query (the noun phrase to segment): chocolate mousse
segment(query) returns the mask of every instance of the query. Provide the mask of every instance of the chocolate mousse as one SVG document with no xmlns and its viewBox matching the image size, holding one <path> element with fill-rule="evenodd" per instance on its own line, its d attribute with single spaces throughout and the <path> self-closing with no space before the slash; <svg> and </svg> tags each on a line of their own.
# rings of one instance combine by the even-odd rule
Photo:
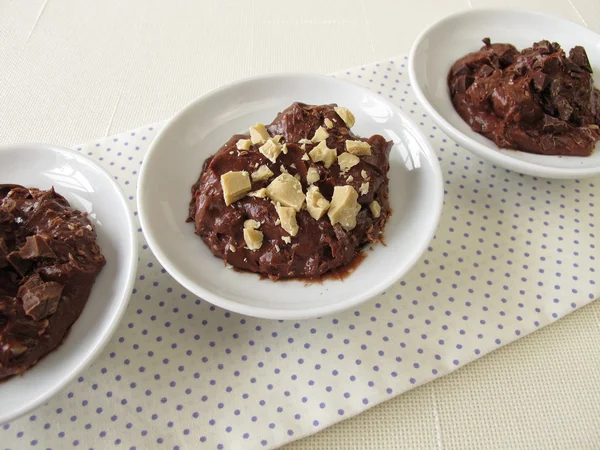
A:
<svg viewBox="0 0 600 450">
<path fill-rule="evenodd" d="M 67 200 L 52 189 L 46 191 L 14 185 L 0 185 L 0 380 L 22 373 L 34 365 L 47 354 L 59 346 L 70 327 L 80 315 L 87 301 L 96 278 L 106 261 L 96 243 L 96 233 L 86 214 L 71 208 Z"/>
<path fill-rule="evenodd" d="M 461 117 L 477 132 L 492 140 L 500 147 L 547 155 L 590 156 L 600 136 L 600 91 L 594 87 L 592 75 L 593 71 L 584 48 L 580 46 L 573 47 L 567 56 L 558 44 L 543 40 L 519 52 L 513 45 L 500 43 L 492 44 L 487 37 L 482 48 L 461 58 L 454 63 L 448 76 L 448 84 L 454 107 Z"/>
<path fill-rule="evenodd" d="M 295 277 L 316 278 L 352 262 L 366 242 L 380 242 L 390 212 L 388 188 L 389 153 L 393 144 L 377 134 L 367 139 L 356 136 L 350 131 L 356 119 L 348 109 L 334 105 L 312 106 L 296 102 L 278 115 L 270 125 L 257 124 L 249 128 L 249 134 L 236 134 L 205 162 L 199 179 L 193 186 L 188 221 L 195 223 L 195 231 L 215 255 L 237 269 L 259 273 L 274 279 Z"/>
</svg>

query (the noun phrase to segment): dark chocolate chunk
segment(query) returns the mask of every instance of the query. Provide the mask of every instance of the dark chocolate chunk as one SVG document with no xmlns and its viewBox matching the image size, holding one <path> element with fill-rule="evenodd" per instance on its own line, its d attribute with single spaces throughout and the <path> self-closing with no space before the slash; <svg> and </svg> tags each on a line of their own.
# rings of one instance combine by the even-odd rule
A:
<svg viewBox="0 0 600 450">
<path fill-rule="evenodd" d="M 564 97 L 558 97 L 556 100 L 556 104 L 558 111 L 560 119 L 567 121 L 569 120 L 574 110 L 574 109 Z"/>
<path fill-rule="evenodd" d="M 487 38 L 483 38 L 482 41 L 485 45 L 486 47 L 490 47 L 491 45 L 491 41 L 489 37 L 485 37 Z"/>
<path fill-rule="evenodd" d="M 554 52 L 553 46 L 550 42 L 546 40 L 543 40 L 533 44 L 533 49 L 539 51 L 540 54 L 549 54 Z"/>
<path fill-rule="evenodd" d="M 549 80 L 547 76 L 543 72 L 539 71 L 532 76 L 532 84 L 535 90 L 539 92 L 543 91 L 548 85 L 549 84 Z"/>
<path fill-rule="evenodd" d="M 467 75 L 471 73 L 471 69 L 469 68 L 467 64 L 460 64 L 452 68 L 453 72 L 453 75 L 457 77 L 460 76 Z"/>
<path fill-rule="evenodd" d="M 483 77 L 484 78 L 489 76 L 494 72 L 494 68 L 488 65 L 482 65 L 477 74 L 477 76 Z"/>
<path fill-rule="evenodd" d="M 62 284 L 55 282 L 46 282 L 42 281 L 38 274 L 34 274 L 19 288 L 18 295 L 22 300 L 23 304 L 23 308 L 26 314 L 36 320 L 40 320 L 45 318 L 56 312 L 63 288 Z"/>
<path fill-rule="evenodd" d="M 460 94 L 465 93 L 472 83 L 473 83 L 474 79 L 473 77 L 465 75 L 463 75 L 456 78 L 455 89 L 456 93 Z"/>
<path fill-rule="evenodd" d="M 575 46 L 570 50 L 569 54 L 569 58 L 571 61 L 582 69 L 590 73 L 594 72 L 593 71 L 586 52 L 582 46 Z"/>
<path fill-rule="evenodd" d="M 497 56 L 499 56 L 499 60 L 502 66 L 505 67 L 510 65 L 514 63 L 515 58 L 518 53 L 517 51 L 511 48 L 506 48 L 502 53 Z"/>
<path fill-rule="evenodd" d="M 25 276 L 29 270 L 32 266 L 32 262 L 21 257 L 20 252 L 11 252 L 7 257 L 8 261 L 19 275 Z"/>
<path fill-rule="evenodd" d="M 56 259 L 56 255 L 50 247 L 47 242 L 45 238 L 40 235 L 28 236 L 24 245 L 19 251 L 21 257 L 28 260 L 32 259 L 47 258 Z"/>
<path fill-rule="evenodd" d="M 543 131 L 547 133 L 562 133 L 568 130 L 569 128 L 568 124 L 564 121 L 551 116 L 545 113 L 543 121 Z"/>
<path fill-rule="evenodd" d="M 583 72 L 583 70 L 580 66 L 569 60 L 568 60 L 566 61 L 565 62 L 565 66 L 568 72 L 571 73 L 575 73 L 575 74 Z"/>
</svg>

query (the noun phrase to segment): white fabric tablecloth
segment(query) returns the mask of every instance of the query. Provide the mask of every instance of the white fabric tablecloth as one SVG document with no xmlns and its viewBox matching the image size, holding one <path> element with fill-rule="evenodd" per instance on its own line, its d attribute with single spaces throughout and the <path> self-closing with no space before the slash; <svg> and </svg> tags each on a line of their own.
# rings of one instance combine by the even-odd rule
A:
<svg viewBox="0 0 600 450">
<path fill-rule="evenodd" d="M 404 57 L 346 71 L 337 75 L 367 86 L 397 104 L 423 128 L 437 152 L 445 180 L 445 207 L 436 236 L 416 267 L 402 280 L 380 296 L 354 310 L 315 320 L 282 322 L 248 318 L 216 308 L 179 287 L 158 264 L 139 233 L 141 256 L 138 278 L 126 316 L 104 354 L 68 390 L 35 413 L 0 429 L 2 445 L 17 448 L 21 442 L 42 442 L 51 447 L 62 448 L 65 442 L 90 447 L 114 444 L 140 448 L 159 443 L 171 448 L 272 448 L 321 429 L 419 385 L 453 371 L 476 358 L 552 322 L 595 299 L 599 293 L 593 274 L 600 268 L 595 232 L 599 209 L 595 201 L 597 179 L 559 181 L 523 176 L 494 166 L 464 151 L 439 131 L 413 98 Z M 99 161 L 120 183 L 134 205 L 135 181 L 145 151 L 161 123 L 80 146 L 76 149 Z M 52 426 L 50 420 L 65 413 L 71 419 Z"/>
<path fill-rule="evenodd" d="M 444 15 L 469 7 L 498 6 L 531 8 L 556 14 L 600 31 L 600 5 L 595 0 L 444 0 L 424 0 L 417 2 L 378 0 L 280 2 L 269 0 L 210 2 L 183 0 L 177 2 L 108 0 L 98 3 L 69 0 L 0 0 L 0 104 L 3 109 L 0 142 L 39 141 L 69 146 L 166 118 L 204 91 L 239 77 L 274 71 L 310 71 L 327 73 L 407 52 L 414 37 L 425 26 Z M 468 444 L 476 448 L 515 448 L 519 447 L 560 448 L 594 448 L 600 440 L 600 431 L 595 419 L 599 415 L 600 393 L 596 374 L 600 368 L 599 304 L 595 302 L 558 322 L 454 373 L 398 397 L 355 418 L 291 445 L 296 448 L 368 448 L 432 448 L 459 448 Z M 360 38 L 347 43 L 344 31 L 350 27 L 361 31 Z M 50 420 L 51 426 L 71 420 L 64 413 Z M 244 40 L 228 29 L 244 29 Z M 24 439 L 17 445 L 30 447 Z"/>
</svg>

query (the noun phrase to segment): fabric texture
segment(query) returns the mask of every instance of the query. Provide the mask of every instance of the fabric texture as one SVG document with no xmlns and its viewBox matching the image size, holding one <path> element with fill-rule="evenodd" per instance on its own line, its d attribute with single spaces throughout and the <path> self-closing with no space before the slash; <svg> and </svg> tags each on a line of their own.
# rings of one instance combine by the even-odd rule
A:
<svg viewBox="0 0 600 450">
<path fill-rule="evenodd" d="M 140 247 L 139 273 L 127 313 L 109 345 L 95 363 L 62 393 L 32 414 L 0 427 L 1 446 L 14 449 L 34 442 L 48 448 L 83 447 L 105 448 L 115 445 L 142 448 L 160 444 L 167 448 L 273 448 L 313 433 L 450 372 L 560 318 L 599 296 L 594 277 L 600 256 L 595 244 L 597 179 L 558 181 L 525 176 L 496 167 L 466 152 L 438 130 L 415 101 L 407 76 L 406 57 L 349 70 L 336 75 L 370 87 L 399 106 L 418 123 L 438 154 L 445 181 L 445 205 L 438 233 L 415 268 L 399 283 L 358 308 L 318 320 L 280 322 L 248 318 L 216 308 L 177 285 L 153 257 L 138 228 Z M 77 147 L 115 175 L 135 209 L 136 174 L 158 124 Z M 439 445 L 440 434 L 424 447 Z"/>
</svg>

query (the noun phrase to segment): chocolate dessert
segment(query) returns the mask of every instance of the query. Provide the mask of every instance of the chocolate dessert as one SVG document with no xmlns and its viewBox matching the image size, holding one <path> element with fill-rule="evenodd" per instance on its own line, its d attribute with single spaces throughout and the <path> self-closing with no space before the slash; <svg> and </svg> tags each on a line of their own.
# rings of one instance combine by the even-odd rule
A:
<svg viewBox="0 0 600 450">
<path fill-rule="evenodd" d="M 70 327 L 80 315 L 87 301 L 96 278 L 106 261 L 95 242 L 97 235 L 86 214 L 71 208 L 68 201 L 52 189 L 46 191 L 14 185 L 0 185 L 0 380 L 22 373 L 34 365 L 44 356 L 59 346 Z"/>
<path fill-rule="evenodd" d="M 593 86 L 592 69 L 584 47 L 578 46 L 571 48 L 568 57 L 558 44 L 543 40 L 520 52 L 511 44 L 492 44 L 487 37 L 482 48 L 461 58 L 454 63 L 447 78 L 454 108 L 473 130 L 494 141 L 499 147 L 521 150 L 527 152 L 548 155 L 589 156 L 600 138 L 600 91 Z"/>
<path fill-rule="evenodd" d="M 235 134 L 217 153 L 206 160 L 199 179 L 193 186 L 188 221 L 195 223 L 195 231 L 215 255 L 237 269 L 263 274 L 273 279 L 296 277 L 315 278 L 351 262 L 366 242 L 376 243 L 381 240 L 385 224 L 390 214 L 387 173 L 389 169 L 388 155 L 393 145 L 378 134 L 367 139 L 356 136 L 350 131 L 356 120 L 349 110 L 332 105 L 317 106 L 295 103 L 278 115 L 269 126 L 258 124 L 250 128 L 249 135 Z"/>
</svg>

